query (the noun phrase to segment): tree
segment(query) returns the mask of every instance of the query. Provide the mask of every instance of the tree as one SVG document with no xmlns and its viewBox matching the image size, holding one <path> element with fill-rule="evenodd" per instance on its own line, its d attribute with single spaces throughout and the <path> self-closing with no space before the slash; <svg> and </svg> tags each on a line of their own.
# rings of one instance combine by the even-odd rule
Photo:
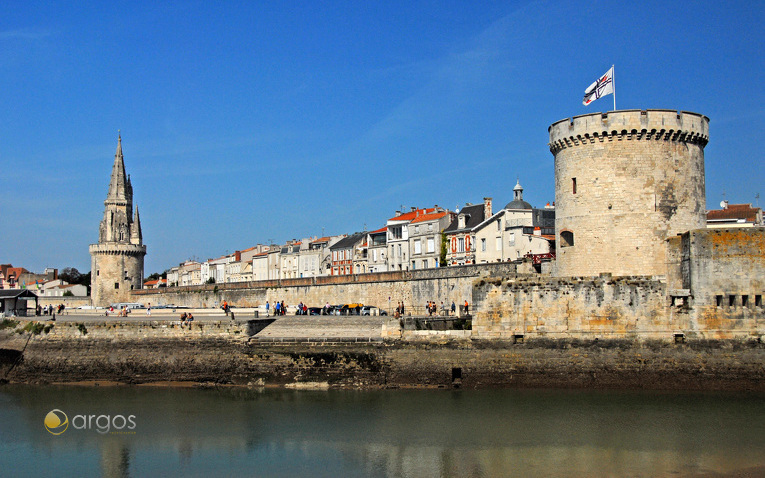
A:
<svg viewBox="0 0 765 478">
<path fill-rule="evenodd" d="M 66 290 L 62 295 L 62 296 L 67 297 L 74 296 L 73 292 L 69 290 Z"/>
<path fill-rule="evenodd" d="M 208 284 L 215 284 L 215 282 L 216 282 L 214 277 L 210 277 L 206 282 Z"/>
<path fill-rule="evenodd" d="M 447 239 L 444 231 L 441 231 L 440 257 L 440 267 L 444 267 L 447 266 Z"/>
<path fill-rule="evenodd" d="M 70 284 L 80 284 L 82 279 L 82 274 L 75 268 L 71 267 L 67 267 L 62 270 L 58 275 L 59 279 L 66 282 Z"/>
</svg>

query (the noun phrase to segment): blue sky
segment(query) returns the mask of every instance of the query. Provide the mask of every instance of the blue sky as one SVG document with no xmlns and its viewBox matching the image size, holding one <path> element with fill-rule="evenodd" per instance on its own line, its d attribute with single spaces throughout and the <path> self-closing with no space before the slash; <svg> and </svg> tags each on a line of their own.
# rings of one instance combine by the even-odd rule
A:
<svg viewBox="0 0 765 478">
<path fill-rule="evenodd" d="M 710 142 L 706 149 L 707 207 L 717 207 L 724 191 L 731 202 L 756 203 L 755 193 L 765 194 L 761 136 L 765 126 L 765 5 L 761 2 L 468 2 L 464 1 L 308 2 L 7 2 L 0 7 L 0 166 L 0 261 L 40 272 L 44 267 L 91 269 L 87 246 L 96 241 L 119 129 L 122 133 L 127 173 L 131 174 L 147 247 L 146 274 L 163 270 L 192 257 L 202 260 L 270 241 L 377 229 L 401 207 L 441 205 L 450 209 L 491 196 L 497 208 L 510 201 L 517 177 L 525 189 L 524 198 L 537 207 L 554 200 L 553 159 L 548 148 L 548 125 L 566 117 L 613 109 L 611 96 L 584 107 L 581 102 L 585 88 L 614 63 L 617 109 L 668 108 L 702 113 L 710 118 Z"/>
</svg>

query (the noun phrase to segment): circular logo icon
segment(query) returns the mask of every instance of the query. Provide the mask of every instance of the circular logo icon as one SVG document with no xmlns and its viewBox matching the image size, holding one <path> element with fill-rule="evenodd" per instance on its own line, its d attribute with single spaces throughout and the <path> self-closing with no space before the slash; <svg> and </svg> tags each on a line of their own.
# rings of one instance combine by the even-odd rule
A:
<svg viewBox="0 0 765 478">
<path fill-rule="evenodd" d="M 45 427 L 48 432 L 54 435 L 59 435 L 65 432 L 68 427 L 68 417 L 62 410 L 54 409 L 47 414 L 44 420 Z"/>
</svg>

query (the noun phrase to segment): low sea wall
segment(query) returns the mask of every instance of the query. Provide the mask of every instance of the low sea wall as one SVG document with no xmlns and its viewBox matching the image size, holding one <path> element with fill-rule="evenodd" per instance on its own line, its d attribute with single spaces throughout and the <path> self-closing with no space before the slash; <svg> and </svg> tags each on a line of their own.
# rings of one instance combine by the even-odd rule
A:
<svg viewBox="0 0 765 478">
<path fill-rule="evenodd" d="M 755 340 L 689 340 L 683 343 L 647 340 L 528 339 L 521 341 L 436 337 L 425 340 L 380 340 L 368 343 L 351 342 L 315 343 L 300 341 L 262 343 L 249 337 L 246 322 L 227 322 L 222 320 L 195 324 L 190 329 L 171 322 L 145 321 L 138 323 L 113 322 L 89 323 L 61 322 L 34 336 L 23 329 L 29 322 L 21 321 L 17 328 L 0 331 L 0 375 L 12 382 L 41 383 L 105 381 L 136 384 L 164 382 L 342 388 L 457 387 L 468 388 L 517 387 L 625 388 L 765 391 L 765 344 Z"/>
</svg>

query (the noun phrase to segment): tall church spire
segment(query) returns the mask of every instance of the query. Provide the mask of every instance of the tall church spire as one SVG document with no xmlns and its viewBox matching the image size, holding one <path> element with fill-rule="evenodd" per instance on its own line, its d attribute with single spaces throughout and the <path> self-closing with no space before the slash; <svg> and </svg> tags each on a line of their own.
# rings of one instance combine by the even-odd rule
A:
<svg viewBox="0 0 765 478">
<path fill-rule="evenodd" d="M 128 184 L 125 169 L 121 143 L 121 134 L 118 133 L 118 144 L 113 165 L 109 188 L 107 196 L 107 202 L 112 201 L 127 201 Z"/>
</svg>

